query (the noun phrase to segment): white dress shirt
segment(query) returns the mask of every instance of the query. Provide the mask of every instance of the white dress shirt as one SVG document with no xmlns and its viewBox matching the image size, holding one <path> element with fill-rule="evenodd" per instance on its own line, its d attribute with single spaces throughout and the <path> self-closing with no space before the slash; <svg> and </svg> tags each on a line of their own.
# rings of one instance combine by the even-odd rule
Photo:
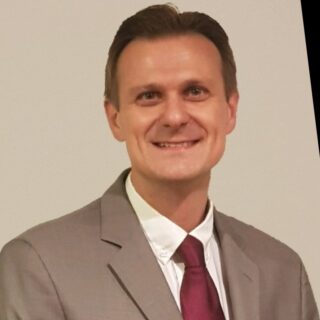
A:
<svg viewBox="0 0 320 320">
<path fill-rule="evenodd" d="M 136 191 L 132 183 L 130 173 L 126 181 L 126 192 L 133 208 L 136 213 L 141 224 L 147 239 L 154 253 L 166 279 L 175 300 L 180 310 L 180 291 L 184 270 L 184 266 L 183 262 L 178 261 L 174 255 L 176 250 L 187 235 L 187 232 L 151 207 Z M 208 270 L 214 282 L 217 289 L 220 301 L 226 320 L 229 320 L 229 316 L 227 303 L 221 268 L 221 264 L 217 240 L 214 235 L 213 228 L 214 223 L 213 206 L 210 200 L 210 206 L 207 214 L 204 220 L 195 228 L 189 234 L 201 241 L 204 247 L 205 262 Z"/>
</svg>

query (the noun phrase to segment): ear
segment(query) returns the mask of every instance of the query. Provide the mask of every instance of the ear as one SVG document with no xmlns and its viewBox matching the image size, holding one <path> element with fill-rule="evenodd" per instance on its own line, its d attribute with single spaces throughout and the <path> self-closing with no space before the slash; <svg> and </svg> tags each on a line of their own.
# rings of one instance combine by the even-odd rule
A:
<svg viewBox="0 0 320 320">
<path fill-rule="evenodd" d="M 104 105 L 105 112 L 108 120 L 109 126 L 115 139 L 119 141 L 124 141 L 125 139 L 123 133 L 122 127 L 120 121 L 120 113 L 116 106 L 109 101 L 110 100 L 105 100 Z"/>
<path fill-rule="evenodd" d="M 238 90 L 234 90 L 236 91 L 232 92 L 228 99 L 227 103 L 228 107 L 228 118 L 227 122 L 226 131 L 227 134 L 231 133 L 234 129 L 236 124 L 239 96 Z"/>
</svg>

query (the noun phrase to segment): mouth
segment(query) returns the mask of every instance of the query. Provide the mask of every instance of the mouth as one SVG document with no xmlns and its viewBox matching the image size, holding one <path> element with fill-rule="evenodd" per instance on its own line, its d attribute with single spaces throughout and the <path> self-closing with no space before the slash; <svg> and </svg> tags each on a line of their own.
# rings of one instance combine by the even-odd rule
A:
<svg viewBox="0 0 320 320">
<path fill-rule="evenodd" d="M 192 140 L 190 141 L 186 141 L 172 142 L 168 141 L 158 142 L 153 142 L 152 144 L 157 147 L 161 149 L 186 149 L 191 147 L 198 143 L 201 140 Z"/>
</svg>

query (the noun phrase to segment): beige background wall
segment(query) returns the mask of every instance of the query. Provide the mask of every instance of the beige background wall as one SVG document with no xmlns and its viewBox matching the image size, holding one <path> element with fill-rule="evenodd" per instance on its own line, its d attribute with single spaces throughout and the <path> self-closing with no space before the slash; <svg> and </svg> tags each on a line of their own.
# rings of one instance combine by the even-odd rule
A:
<svg viewBox="0 0 320 320">
<path fill-rule="evenodd" d="M 119 24 L 124 18 L 154 1 L 136 0 L 134 5 L 128 1 L 80 1 L 0 0 L 0 141 L 1 145 L 0 170 L 0 247 L 11 238 L 32 226 L 80 207 L 100 195 L 128 163 L 124 147 L 113 140 L 106 126 L 102 105 L 103 75 L 107 49 Z M 220 21 L 230 36 L 239 70 L 238 74 L 241 97 L 238 127 L 230 139 L 225 158 L 214 171 L 211 196 L 219 209 L 258 227 L 293 247 L 302 257 L 310 276 L 318 304 L 320 304 L 320 231 L 319 205 L 320 183 L 319 160 L 300 4 L 298 0 L 193 0 L 174 1 L 183 10 L 205 11 Z"/>
</svg>

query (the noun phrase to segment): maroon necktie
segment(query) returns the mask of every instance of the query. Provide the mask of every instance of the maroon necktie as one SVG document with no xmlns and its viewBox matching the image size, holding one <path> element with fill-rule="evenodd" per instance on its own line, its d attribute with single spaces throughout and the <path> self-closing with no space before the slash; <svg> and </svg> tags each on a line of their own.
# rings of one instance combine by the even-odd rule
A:
<svg viewBox="0 0 320 320">
<path fill-rule="evenodd" d="M 180 294 L 181 311 L 184 320 L 225 320 L 225 318 L 220 303 L 217 291 L 213 281 L 206 267 L 204 259 L 204 252 L 202 243 L 197 239 L 192 236 L 188 235 L 177 249 L 177 251 L 181 257 L 185 265 L 185 270 L 182 282 Z"/>
</svg>

